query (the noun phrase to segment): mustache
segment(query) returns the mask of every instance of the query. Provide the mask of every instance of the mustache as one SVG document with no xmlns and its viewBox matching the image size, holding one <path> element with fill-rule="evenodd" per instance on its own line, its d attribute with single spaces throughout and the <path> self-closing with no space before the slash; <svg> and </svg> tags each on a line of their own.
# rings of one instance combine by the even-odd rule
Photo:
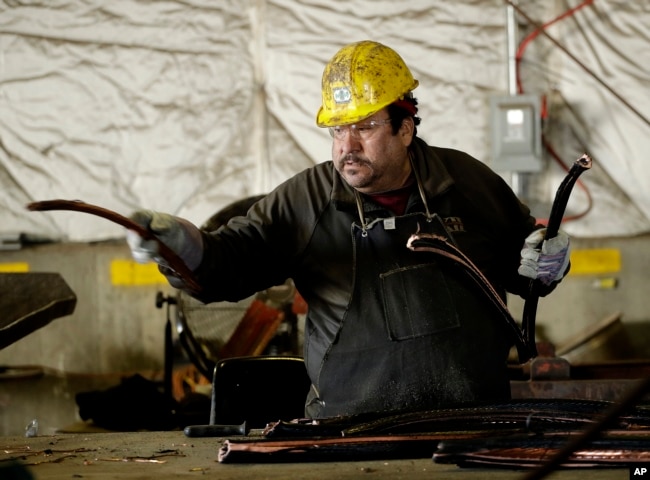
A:
<svg viewBox="0 0 650 480">
<path fill-rule="evenodd" d="M 364 164 L 368 163 L 367 159 L 358 155 L 354 153 L 349 153 L 341 157 L 338 160 L 340 164 Z"/>
</svg>

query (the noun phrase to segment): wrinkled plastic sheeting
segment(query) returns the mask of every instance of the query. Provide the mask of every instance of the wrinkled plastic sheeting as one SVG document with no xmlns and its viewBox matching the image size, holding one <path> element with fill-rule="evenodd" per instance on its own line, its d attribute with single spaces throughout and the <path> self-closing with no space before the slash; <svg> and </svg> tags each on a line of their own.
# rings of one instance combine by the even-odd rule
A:
<svg viewBox="0 0 650 480">
<path fill-rule="evenodd" d="M 3 227 L 78 240 L 92 240 L 123 236 L 120 228 L 101 220 L 70 213 L 42 214 L 26 213 L 24 206 L 28 201 L 53 198 L 80 199 L 125 213 L 144 206 L 180 214 L 190 210 L 201 196 L 221 198 L 222 202 L 237 198 L 255 187 L 258 151 L 250 139 L 250 130 L 255 128 L 255 66 L 250 50 L 251 25 L 249 13 L 240 2 L 97 2 L 50 2 L 30 7 L 3 8 L 0 40 L 3 53 L 0 138 L 2 142 L 0 165 L 2 180 Z M 207 204 L 197 221 L 207 219 L 214 212 Z"/>
<path fill-rule="evenodd" d="M 137 208 L 149 208 L 181 215 L 199 224 L 232 200 L 268 191 L 292 174 L 331 157 L 328 133 L 315 127 L 323 66 L 343 44 L 368 38 L 387 43 L 401 54 L 421 84 L 415 92 L 420 102 L 420 136 L 432 144 L 464 150 L 489 164 L 489 96 L 507 93 L 505 4 L 499 0 L 465 0 L 457 2 L 351 0 L 347 2 L 270 0 L 140 2 L 133 0 L 108 2 L 92 1 L 64 1 L 0 6 L 0 230 L 32 233 L 75 241 L 91 241 L 123 236 L 122 228 L 78 213 L 28 213 L 23 206 L 30 201 L 57 198 L 85 200 L 126 214 Z M 581 113 L 590 153 L 602 168 L 602 181 L 594 182 L 592 196 L 596 202 L 589 215 L 566 228 L 585 236 L 632 234 L 650 230 L 649 168 L 641 155 L 649 129 L 578 68 L 558 53 L 554 65 L 544 65 L 529 57 L 529 63 L 546 72 L 544 90 L 552 82 Z M 582 29 L 574 29 L 575 23 L 550 31 L 614 85 L 634 97 L 637 107 L 648 112 L 648 6 L 604 0 L 580 11 Z M 548 3 L 539 0 L 522 5 L 545 20 L 562 13 L 548 10 Z M 581 153 L 560 144 L 560 152 L 568 164 Z M 558 183 L 550 171 L 549 197 Z M 554 48 L 540 37 L 538 50 Z M 577 209 L 585 200 L 576 194 Z"/>
<path fill-rule="evenodd" d="M 593 170 L 583 175 L 582 181 L 592 198 L 593 205 L 587 215 L 565 228 L 576 236 L 587 236 L 633 235 L 650 231 L 650 165 L 647 161 L 648 141 L 650 134 L 650 35 L 650 2 L 605 1 L 599 0 L 580 10 L 571 18 L 558 23 L 547 30 L 575 59 L 542 37 L 538 40 L 540 48 L 554 52 L 543 75 L 550 98 L 561 96 L 566 104 L 562 107 L 555 125 L 556 135 L 549 135 L 549 142 L 563 154 L 563 158 L 569 164 L 585 150 L 594 160 Z M 575 212 L 585 211 L 585 196 L 580 188 L 576 188 L 569 205 Z M 550 178 L 555 188 L 562 178 Z M 539 66 L 527 67 L 539 73 Z M 581 4 L 576 1 L 571 6 Z"/>
</svg>

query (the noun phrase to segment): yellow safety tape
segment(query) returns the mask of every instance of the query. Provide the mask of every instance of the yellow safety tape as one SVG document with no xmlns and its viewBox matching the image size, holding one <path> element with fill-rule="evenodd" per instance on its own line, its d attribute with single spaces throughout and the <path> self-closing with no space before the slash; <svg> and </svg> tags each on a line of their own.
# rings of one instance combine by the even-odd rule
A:
<svg viewBox="0 0 650 480">
<path fill-rule="evenodd" d="M 157 264 L 154 263 L 140 264 L 132 260 L 116 259 L 111 261 L 110 269 L 111 281 L 112 285 L 129 286 L 151 285 L 166 284 L 167 282 L 166 278 L 159 272 Z"/>
<path fill-rule="evenodd" d="M 577 249 L 571 252 L 571 268 L 570 275 L 593 274 L 608 274 L 620 272 L 622 267 L 620 250 L 611 248 L 607 249 Z"/>
</svg>

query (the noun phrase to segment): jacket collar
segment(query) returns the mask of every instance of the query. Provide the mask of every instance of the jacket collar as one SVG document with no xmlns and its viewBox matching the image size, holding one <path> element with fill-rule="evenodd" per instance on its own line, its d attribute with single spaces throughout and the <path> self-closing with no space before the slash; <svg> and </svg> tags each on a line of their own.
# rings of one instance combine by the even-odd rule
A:
<svg viewBox="0 0 650 480">
<path fill-rule="evenodd" d="M 443 162 L 437 154 L 435 149 L 426 144 L 422 139 L 415 137 L 411 146 L 411 150 L 413 154 L 413 166 L 417 170 L 423 186 L 426 195 L 430 198 L 437 196 L 448 190 L 454 181 Z"/>
</svg>

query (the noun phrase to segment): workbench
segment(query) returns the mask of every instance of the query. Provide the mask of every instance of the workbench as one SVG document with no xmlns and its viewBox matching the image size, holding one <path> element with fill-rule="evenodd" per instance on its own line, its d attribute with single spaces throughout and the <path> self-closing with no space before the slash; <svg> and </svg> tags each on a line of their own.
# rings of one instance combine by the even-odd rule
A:
<svg viewBox="0 0 650 480">
<path fill-rule="evenodd" d="M 289 463 L 223 464 L 218 462 L 218 451 L 225 439 L 219 438 L 188 438 L 181 430 L 168 432 L 90 433 L 58 434 L 49 436 L 23 437 L 0 437 L 0 478 L 29 478 L 6 475 L 13 458 L 36 480 L 58 480 L 79 478 L 96 480 L 105 479 L 153 479 L 158 480 L 200 478 L 204 475 L 222 480 L 253 479 L 279 480 L 296 479 L 307 480 L 364 478 L 369 480 L 380 479 L 403 480 L 434 479 L 438 480 L 483 479 L 506 480 L 523 478 L 525 472 L 521 470 L 459 468 L 455 465 L 435 464 L 431 458 L 333 462 Z M 557 471 L 547 478 L 554 480 L 583 479 L 596 480 L 628 480 L 629 474 L 627 467 L 619 469 L 568 469 Z"/>
</svg>

